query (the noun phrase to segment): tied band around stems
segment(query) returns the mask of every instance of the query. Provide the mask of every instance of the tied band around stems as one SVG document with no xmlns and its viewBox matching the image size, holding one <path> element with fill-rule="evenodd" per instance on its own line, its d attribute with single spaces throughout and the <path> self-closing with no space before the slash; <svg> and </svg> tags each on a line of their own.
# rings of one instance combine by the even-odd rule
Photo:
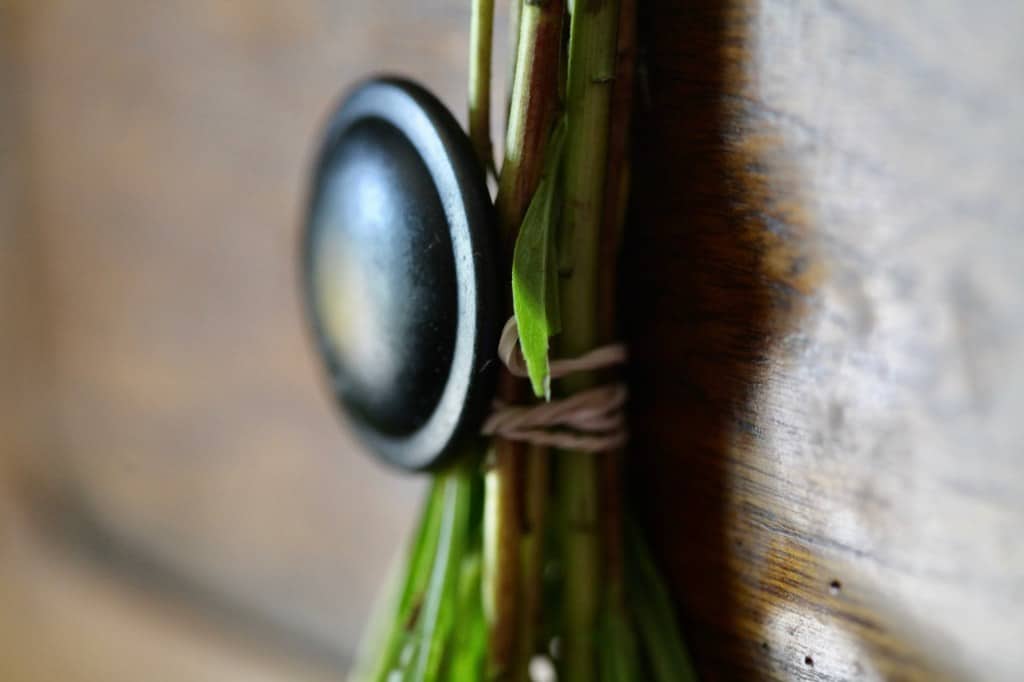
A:
<svg viewBox="0 0 1024 682">
<path fill-rule="evenodd" d="M 483 425 L 482 434 L 554 448 L 592 452 L 599 452 L 620 448 L 628 439 L 623 409 L 629 393 L 623 383 L 612 383 L 580 391 L 566 398 L 530 405 L 509 405 L 495 400 L 493 411 Z M 555 379 L 577 372 L 596 370 L 620 364 L 627 360 L 627 350 L 623 344 L 617 343 L 600 347 L 575 358 L 551 360 L 549 366 L 550 378 Z M 520 349 L 517 325 L 514 317 L 508 320 L 500 337 L 498 355 L 511 374 L 518 377 L 528 376 L 524 358 Z"/>
</svg>

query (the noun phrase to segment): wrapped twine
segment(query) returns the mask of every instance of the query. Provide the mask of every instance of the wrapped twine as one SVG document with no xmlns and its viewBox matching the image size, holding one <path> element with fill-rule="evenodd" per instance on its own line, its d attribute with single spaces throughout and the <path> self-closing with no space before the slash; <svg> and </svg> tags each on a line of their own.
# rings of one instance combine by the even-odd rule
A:
<svg viewBox="0 0 1024 682">
<path fill-rule="evenodd" d="M 485 435 L 561 449 L 591 452 L 599 452 L 616 449 L 624 445 L 628 438 L 624 409 L 629 392 L 623 382 L 614 382 L 583 390 L 565 398 L 529 405 L 510 405 L 496 399 L 491 413 L 481 429 Z M 599 370 L 624 363 L 628 356 L 625 344 L 616 343 L 599 347 L 575 358 L 554 359 L 549 362 L 550 378 L 557 379 L 573 373 Z M 514 316 L 505 325 L 498 344 L 498 356 L 510 373 L 518 377 L 529 376 L 519 343 L 518 330 Z"/>
</svg>

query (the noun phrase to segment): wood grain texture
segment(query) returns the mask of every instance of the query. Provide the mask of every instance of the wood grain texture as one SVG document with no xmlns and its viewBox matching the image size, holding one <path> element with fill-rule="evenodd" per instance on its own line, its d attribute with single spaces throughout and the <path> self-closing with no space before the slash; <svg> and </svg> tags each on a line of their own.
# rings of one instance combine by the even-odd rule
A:
<svg viewBox="0 0 1024 682">
<path fill-rule="evenodd" d="M 0 638 L 3 642 L 0 660 L 0 679 L 12 682 L 46 682 L 57 679 L 78 682 L 105 682 L 143 680 L 158 682 L 204 681 L 215 682 L 324 682 L 338 679 L 337 667 L 328 656 L 312 654 L 311 649 L 259 633 L 229 618 L 210 617 L 212 610 L 181 594 L 175 599 L 125 571 L 112 570 L 110 562 L 96 561 L 78 545 L 54 542 L 51 533 L 26 514 L 24 490 L 0 476 L 0 535 L 3 550 L 0 554 Z"/>
<path fill-rule="evenodd" d="M 307 172 L 325 115 L 343 90 L 373 72 L 399 72 L 429 84 L 460 118 L 464 118 L 469 5 L 461 0 L 406 2 L 136 0 L 0 0 L 0 120 L 2 131 L 0 306 L 4 315 L 2 413 L 2 466 L 32 480 L 29 496 L 39 508 L 32 525 L 155 600 L 191 606 L 202 618 L 341 670 L 349 663 L 370 609 L 418 507 L 421 482 L 378 466 L 361 451 L 333 412 L 300 312 L 297 238 Z M 26 626 L 26 638 L 54 637 L 41 613 Z M 504 60 L 498 60 L 496 83 L 503 88 Z M 140 646 L 153 632 L 139 623 Z M 170 679 L 204 678 L 198 665 L 188 675 Z"/>
<path fill-rule="evenodd" d="M 624 294 L 634 358 L 634 488 L 678 601 L 689 642 L 704 679 L 908 680 L 961 679 L 1015 680 L 1024 675 L 1024 427 L 1019 417 L 1024 409 L 1024 194 L 1024 44 L 1019 39 L 1024 9 L 1015 2 L 704 2 L 691 0 L 642 4 L 646 107 L 639 114 L 633 202 Z"/>
</svg>

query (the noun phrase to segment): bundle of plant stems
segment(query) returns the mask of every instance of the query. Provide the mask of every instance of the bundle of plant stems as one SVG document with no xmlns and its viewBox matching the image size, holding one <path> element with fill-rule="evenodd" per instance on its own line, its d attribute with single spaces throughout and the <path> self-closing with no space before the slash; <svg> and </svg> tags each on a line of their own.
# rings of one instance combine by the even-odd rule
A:
<svg viewBox="0 0 1024 682">
<path fill-rule="evenodd" d="M 497 438 L 470 442 L 447 469 L 435 474 L 416 534 L 389 600 L 372 626 L 355 678 L 379 682 L 427 682 L 437 680 L 529 680 L 545 667 L 568 682 L 671 681 L 695 679 L 663 583 L 638 532 L 623 507 L 619 451 L 587 452 L 556 450 Z M 563 397 L 616 377 L 607 372 L 575 374 L 553 382 L 548 374 L 550 357 L 575 357 L 615 339 L 614 279 L 628 188 L 628 149 L 635 49 L 635 0 L 512 0 L 514 66 L 496 205 L 510 288 L 507 305 L 516 318 L 529 382 L 504 373 L 499 382 L 499 398 L 513 404 Z M 484 168 L 494 168 L 489 128 L 494 0 L 473 0 L 469 90 L 469 133 Z"/>
</svg>

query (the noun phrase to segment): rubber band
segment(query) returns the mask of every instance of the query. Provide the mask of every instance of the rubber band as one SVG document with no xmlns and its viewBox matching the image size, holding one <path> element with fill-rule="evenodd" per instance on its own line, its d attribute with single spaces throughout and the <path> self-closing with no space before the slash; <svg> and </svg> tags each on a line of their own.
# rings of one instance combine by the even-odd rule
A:
<svg viewBox="0 0 1024 682">
<path fill-rule="evenodd" d="M 629 392 L 623 383 L 617 382 L 580 391 L 564 398 L 531 405 L 510 405 L 495 400 L 493 411 L 483 425 L 482 432 L 486 435 L 561 449 L 598 452 L 615 449 L 624 445 L 628 437 L 624 410 Z M 575 358 L 555 359 L 549 362 L 550 377 L 556 379 L 574 373 L 601 369 L 624 363 L 628 356 L 626 347 L 619 342 L 597 348 Z M 513 316 L 505 325 L 498 344 L 498 357 L 513 376 L 527 377 L 527 370 L 519 343 L 518 329 Z"/>
</svg>

